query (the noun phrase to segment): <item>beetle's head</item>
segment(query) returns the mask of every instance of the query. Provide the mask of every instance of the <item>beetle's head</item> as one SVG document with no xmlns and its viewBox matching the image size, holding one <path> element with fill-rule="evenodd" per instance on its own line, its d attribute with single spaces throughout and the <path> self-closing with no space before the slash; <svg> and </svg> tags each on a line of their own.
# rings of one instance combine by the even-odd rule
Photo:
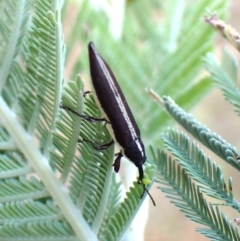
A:
<svg viewBox="0 0 240 241">
<path fill-rule="evenodd" d="M 139 168 L 140 167 L 145 163 L 146 159 L 144 144 L 142 142 L 140 138 L 136 138 L 138 139 L 135 139 L 131 146 L 128 148 L 124 149 L 124 152 L 125 156 Z"/>
</svg>

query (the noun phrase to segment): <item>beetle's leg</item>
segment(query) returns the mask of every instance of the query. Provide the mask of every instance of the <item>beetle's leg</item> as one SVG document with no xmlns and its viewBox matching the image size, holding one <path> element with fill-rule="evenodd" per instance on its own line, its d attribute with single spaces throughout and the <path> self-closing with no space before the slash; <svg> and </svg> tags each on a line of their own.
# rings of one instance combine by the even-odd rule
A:
<svg viewBox="0 0 240 241">
<path fill-rule="evenodd" d="M 84 91 L 83 96 L 85 99 L 86 95 L 87 95 L 91 93 L 91 91 L 87 90 L 88 91 Z"/>
<path fill-rule="evenodd" d="M 112 166 L 114 166 L 114 170 L 117 174 L 120 168 L 121 160 L 121 159 L 123 156 L 121 152 L 117 153 L 114 155 L 117 156 Z"/>
<path fill-rule="evenodd" d="M 62 105 L 62 102 L 61 104 L 60 102 L 59 107 L 67 111 L 71 112 L 76 115 L 88 121 L 93 122 L 103 122 L 103 121 L 107 124 L 111 123 L 105 118 L 99 118 L 86 115 L 82 114 L 80 114 L 74 110 L 67 106 Z"/>
<path fill-rule="evenodd" d="M 110 142 L 100 145 L 96 145 L 90 140 L 84 139 L 80 140 L 80 138 L 78 141 L 79 143 L 86 142 L 91 144 L 94 149 L 99 150 L 104 150 L 110 147 L 114 142 L 112 139 Z"/>
</svg>

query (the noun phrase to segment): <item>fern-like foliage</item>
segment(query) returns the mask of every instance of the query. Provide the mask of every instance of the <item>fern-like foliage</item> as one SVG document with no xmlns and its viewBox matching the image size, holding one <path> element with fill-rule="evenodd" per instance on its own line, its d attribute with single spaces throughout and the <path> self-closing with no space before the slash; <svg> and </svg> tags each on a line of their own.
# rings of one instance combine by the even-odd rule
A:
<svg viewBox="0 0 240 241">
<path fill-rule="evenodd" d="M 191 115 L 187 113 L 176 104 L 174 102 L 170 97 L 164 97 L 163 99 L 164 105 L 173 118 L 179 122 L 182 126 L 203 144 L 213 151 L 216 154 L 222 158 L 234 167 L 239 170 L 240 168 L 240 164 L 238 159 L 238 155 L 239 151 L 229 143 L 220 136 L 213 132 L 204 125 L 198 121 Z"/>
<path fill-rule="evenodd" d="M 156 154 L 152 149 L 154 161 L 157 165 L 159 173 L 157 176 L 157 180 L 161 185 L 160 189 L 165 192 L 167 197 L 171 199 L 173 204 L 177 206 L 187 217 L 196 222 L 204 225 L 209 227 L 209 229 L 203 228 L 198 228 L 197 231 L 203 234 L 208 237 L 212 240 L 235 240 L 233 241 L 240 240 L 240 237 L 238 232 L 224 214 L 220 211 L 218 207 L 214 208 L 212 204 L 208 204 L 205 198 L 201 192 L 201 188 L 197 187 L 192 181 L 188 173 L 192 172 L 188 170 L 187 172 L 183 169 L 178 165 L 176 161 L 166 155 L 167 154 L 159 150 Z"/>
<path fill-rule="evenodd" d="M 226 183 L 221 169 L 222 168 L 212 161 L 210 157 L 207 158 L 201 149 L 197 146 L 195 142 L 190 143 L 190 141 L 186 134 L 180 133 L 174 129 L 170 129 L 167 133 L 162 135 L 162 138 L 166 146 L 174 155 L 177 159 L 179 164 L 183 167 L 185 171 L 189 176 L 200 184 L 200 190 L 207 194 L 208 196 L 224 201 L 224 202 L 237 210 L 240 208 L 240 203 L 234 199 L 233 190 L 232 180 L 230 177 L 227 185 Z"/>
<path fill-rule="evenodd" d="M 237 82 L 238 80 L 237 76 L 238 70 L 238 63 L 235 56 L 234 57 L 226 47 L 223 52 L 222 64 L 221 65 L 213 55 L 209 53 L 204 60 L 206 67 L 206 69 L 211 73 L 213 81 L 220 87 L 223 92 L 225 97 L 230 103 L 234 105 L 235 109 L 238 114 L 240 113 L 240 94 L 239 87 Z"/>
<path fill-rule="evenodd" d="M 239 212 L 240 204 L 233 192 L 233 181 L 230 176 L 226 183 L 221 167 L 211 160 L 211 158 L 206 156 L 199 146 L 185 134 L 169 128 L 168 132 L 161 135 L 164 144 L 174 157 L 174 159 L 168 157 L 166 153 L 162 152 L 155 153 L 152 149 L 153 158 L 159 172 L 157 181 L 161 184 L 160 188 L 185 215 L 192 220 L 198 223 L 208 226 L 209 229 L 198 228 L 197 231 L 214 240 L 240 240 L 239 232 L 232 224 L 221 210 L 220 206 L 228 206 Z M 178 106 L 170 97 L 158 97 L 151 89 L 149 92 L 166 110 L 171 116 L 195 138 L 233 167 L 239 171 L 239 152 L 234 146 L 212 131 Z M 223 59 L 221 67 L 213 55 L 208 54 L 204 61 L 214 80 L 221 88 L 227 100 L 237 108 L 236 111 L 239 112 L 238 107 L 239 91 L 236 83 L 237 77 L 237 67 L 236 60 L 229 52 L 225 50 L 223 55 Z M 214 199 L 207 205 L 206 195 Z M 218 206 L 213 208 L 213 203 Z"/>
</svg>

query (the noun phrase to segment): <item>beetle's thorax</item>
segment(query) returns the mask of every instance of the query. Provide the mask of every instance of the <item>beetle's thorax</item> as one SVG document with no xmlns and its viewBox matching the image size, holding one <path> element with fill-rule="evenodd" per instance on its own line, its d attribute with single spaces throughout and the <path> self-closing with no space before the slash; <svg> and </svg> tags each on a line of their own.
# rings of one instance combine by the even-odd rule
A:
<svg viewBox="0 0 240 241">
<path fill-rule="evenodd" d="M 144 164 L 146 160 L 145 149 L 141 139 L 140 138 L 136 138 L 132 143 L 130 147 L 128 148 L 123 149 L 123 154 L 132 162 L 138 167 L 143 165 Z"/>
</svg>

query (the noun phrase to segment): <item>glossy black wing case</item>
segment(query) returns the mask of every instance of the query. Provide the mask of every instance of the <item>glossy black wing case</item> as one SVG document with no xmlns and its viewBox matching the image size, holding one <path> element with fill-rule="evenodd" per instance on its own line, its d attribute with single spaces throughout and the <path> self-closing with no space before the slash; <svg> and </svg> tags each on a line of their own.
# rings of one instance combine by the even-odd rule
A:
<svg viewBox="0 0 240 241">
<path fill-rule="evenodd" d="M 140 138 L 140 132 L 135 120 L 130 109 L 115 77 L 107 63 L 103 59 L 97 52 L 94 47 L 93 43 L 89 43 L 89 51 L 90 71 L 92 79 L 92 83 L 99 102 L 106 115 L 112 126 L 114 133 L 116 141 L 124 148 L 130 148 L 135 139 Z"/>
</svg>

